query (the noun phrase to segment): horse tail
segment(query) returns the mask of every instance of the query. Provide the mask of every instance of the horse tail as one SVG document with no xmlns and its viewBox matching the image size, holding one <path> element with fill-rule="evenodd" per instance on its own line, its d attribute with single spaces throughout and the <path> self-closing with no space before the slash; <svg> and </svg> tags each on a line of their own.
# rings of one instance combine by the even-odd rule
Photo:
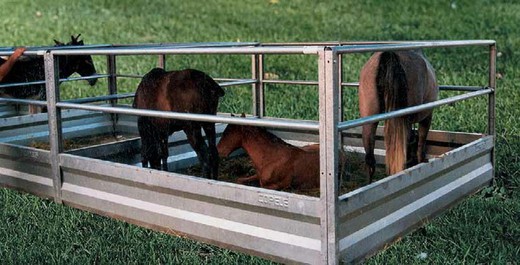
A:
<svg viewBox="0 0 520 265">
<path fill-rule="evenodd" d="M 394 52 L 383 52 L 381 55 L 376 79 L 378 92 L 380 98 L 380 102 L 385 106 L 381 108 L 388 112 L 406 107 L 408 102 L 407 97 L 408 86 L 405 72 L 403 67 L 400 62 L 398 55 Z M 386 152 L 385 161 L 388 174 L 394 174 L 400 171 L 404 170 L 407 159 L 406 154 L 407 142 L 410 124 L 407 117 L 399 117 L 387 120 L 386 119 L 384 128 Z M 384 102 L 381 102 L 383 98 Z"/>
</svg>

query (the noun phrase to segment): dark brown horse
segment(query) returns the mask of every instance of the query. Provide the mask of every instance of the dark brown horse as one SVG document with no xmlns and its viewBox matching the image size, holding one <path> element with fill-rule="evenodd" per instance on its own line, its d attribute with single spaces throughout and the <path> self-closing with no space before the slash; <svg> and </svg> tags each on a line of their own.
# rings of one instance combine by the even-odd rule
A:
<svg viewBox="0 0 520 265">
<path fill-rule="evenodd" d="M 224 90 L 210 77 L 201 71 L 190 69 L 168 72 L 160 68 L 155 68 L 145 75 L 139 85 L 136 92 L 133 105 L 134 108 L 177 112 L 207 114 L 216 115 L 219 98 L 224 95 Z M 206 123 L 140 116 L 138 120 L 138 128 L 142 143 L 141 151 L 143 167 L 150 167 L 156 169 L 168 170 L 167 160 L 168 156 L 168 137 L 173 133 L 180 130 L 184 131 L 190 144 L 196 153 L 202 167 L 204 177 L 217 180 L 219 159 L 216 147 L 216 133 L 214 123 Z M 208 140 L 207 146 L 200 129 L 203 129 Z"/>
<path fill-rule="evenodd" d="M 16 61 L 9 72 L 0 83 L 17 83 L 37 81 L 41 81 L 45 80 L 45 74 L 44 61 L 41 56 L 25 56 Z M 96 74 L 96 70 L 93 63 L 91 56 L 87 55 L 71 55 L 69 56 L 58 56 L 59 78 L 66 78 L 74 73 L 78 73 L 82 76 L 88 76 Z M 31 99 L 46 100 L 46 93 L 45 84 L 33 84 L 31 85 L 7 87 L 0 88 L 0 96 L 5 97 Z M 79 40 L 80 34 L 77 37 L 71 36 L 71 41 L 66 44 L 55 40 L 55 46 L 80 46 L 84 45 L 83 40 Z M 96 83 L 97 79 L 89 79 L 88 82 L 92 86 Z M 30 106 L 30 113 L 38 112 L 37 108 Z M 6 63 L 4 59 L 0 59 L 0 64 Z"/>
<path fill-rule="evenodd" d="M 229 124 L 224 131 L 222 137 L 217 146 L 220 157 L 227 157 L 231 153 L 239 148 L 243 148 L 249 156 L 256 171 L 256 175 L 238 178 L 236 183 L 243 184 L 259 181 L 261 187 L 269 189 L 282 190 L 290 188 L 299 189 L 309 189 L 318 188 L 320 183 L 320 166 L 319 145 L 313 144 L 301 148 L 287 143 L 263 128 L 251 126 L 242 126 Z"/>
<path fill-rule="evenodd" d="M 23 47 L 18 47 L 13 53 L 7 60 L 3 60 L 3 63 L 1 63 L 0 68 L 0 80 L 1 82 L 4 78 L 11 70 L 18 58 L 22 55 L 25 50 L 25 48 Z"/>
<path fill-rule="evenodd" d="M 436 101 L 438 94 L 438 86 L 433 68 L 420 51 L 400 51 L 396 52 L 378 52 L 373 55 L 360 71 L 359 100 L 360 116 L 364 117 L 400 109 L 429 102 Z M 426 160 L 426 140 L 432 119 L 432 109 L 402 117 L 386 120 L 384 129 L 386 153 L 386 165 L 388 174 L 394 174 L 404 169 L 406 165 L 410 166 Z M 369 182 L 371 182 L 375 169 L 374 145 L 376 130 L 378 123 L 363 125 L 363 142 L 366 154 L 365 160 L 367 165 Z M 415 123 L 419 123 L 417 148 L 416 157 L 407 158 L 408 144 L 411 140 L 411 126 Z"/>
</svg>

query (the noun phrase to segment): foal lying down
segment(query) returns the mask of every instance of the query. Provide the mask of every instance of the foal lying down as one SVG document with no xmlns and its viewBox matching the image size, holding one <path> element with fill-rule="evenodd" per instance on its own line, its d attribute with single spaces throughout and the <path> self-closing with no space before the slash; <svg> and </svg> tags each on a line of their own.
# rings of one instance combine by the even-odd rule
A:
<svg viewBox="0 0 520 265">
<path fill-rule="evenodd" d="M 238 178 L 237 183 L 242 184 L 246 184 L 257 180 L 262 188 L 281 190 L 291 188 L 300 190 L 318 188 L 320 183 L 320 174 L 319 145 L 315 144 L 302 147 L 292 146 L 263 128 L 251 126 L 244 126 L 229 124 L 224 131 L 221 139 L 217 146 L 220 157 L 227 157 L 231 153 L 239 148 L 243 148 L 249 156 L 256 171 L 256 175 Z"/>
</svg>

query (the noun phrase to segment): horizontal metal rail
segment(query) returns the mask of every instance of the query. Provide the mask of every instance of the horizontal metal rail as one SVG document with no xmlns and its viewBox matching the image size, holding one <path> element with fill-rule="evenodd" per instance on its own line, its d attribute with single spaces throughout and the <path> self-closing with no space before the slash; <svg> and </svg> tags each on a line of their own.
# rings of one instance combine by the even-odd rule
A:
<svg viewBox="0 0 520 265">
<path fill-rule="evenodd" d="M 47 82 L 45 81 L 31 81 L 33 82 L 28 82 L 12 83 L 8 83 L 0 84 L 0 88 L 13 87 L 23 86 L 36 85 L 44 84 Z"/>
<path fill-rule="evenodd" d="M 490 88 L 472 92 L 471 92 L 432 102 L 410 107 L 398 110 L 385 113 L 378 114 L 367 117 L 347 121 L 339 123 L 338 128 L 341 131 L 349 129 L 363 125 L 380 121 L 384 120 L 403 116 L 415 113 L 426 110 L 432 109 L 436 107 L 453 103 L 463 100 L 483 95 L 492 93 L 493 89 Z"/>
<path fill-rule="evenodd" d="M 53 46 L 25 46 L 26 50 L 24 51 L 23 55 L 32 56 L 39 56 L 43 55 L 42 52 L 54 50 L 73 49 L 84 49 L 103 48 L 114 47 L 110 44 L 94 44 L 92 45 L 75 45 Z M 0 56 L 10 56 L 14 51 L 18 47 L 2 47 L 0 50 Z"/>
<path fill-rule="evenodd" d="M 55 105 L 60 108 L 75 109 L 79 109 L 93 111 L 97 111 L 109 113 L 134 115 L 183 120 L 202 122 L 223 123 L 242 125 L 257 126 L 284 129 L 290 129 L 304 131 L 319 131 L 319 126 L 318 122 L 285 121 L 262 119 L 249 119 L 238 117 L 228 117 L 212 115 L 174 112 L 168 112 L 152 110 L 138 109 L 115 107 L 111 107 L 91 105 L 79 104 L 73 103 L 59 102 Z"/>
<path fill-rule="evenodd" d="M 232 78 L 227 79 L 220 79 L 216 78 L 213 80 L 216 80 L 222 88 L 223 87 L 234 86 L 252 84 L 257 82 L 257 80 L 255 79 L 230 79 Z M 116 75 L 119 77 L 139 78 L 141 78 L 144 76 L 142 75 Z M 225 80 L 225 82 L 220 82 L 218 81 L 223 81 Z"/>
<path fill-rule="evenodd" d="M 88 80 L 92 79 L 105 78 L 110 76 L 107 74 L 98 74 L 96 75 L 87 76 L 83 77 L 63 78 L 58 81 L 62 82 L 66 82 L 82 80 Z M 10 83 L 0 84 L 0 88 L 11 87 L 24 86 L 35 85 L 44 84 L 47 82 L 44 80 L 40 81 L 25 82 L 15 83 Z"/>
<path fill-rule="evenodd" d="M 311 85 L 315 86 L 319 85 L 318 81 L 295 80 L 273 80 L 265 79 L 261 81 L 266 84 L 280 84 L 303 85 Z M 440 90 L 449 91 L 476 91 L 480 90 L 487 89 L 487 87 L 477 86 L 465 86 L 445 85 L 440 85 L 439 88 Z M 359 86 L 359 82 L 344 82 L 340 84 L 344 87 L 357 87 Z"/>
<path fill-rule="evenodd" d="M 295 42 L 273 43 L 261 43 L 260 46 L 338 46 L 359 45 L 383 45 L 390 44 L 413 43 L 419 43 L 432 42 L 430 41 L 325 41 L 323 42 Z"/>
<path fill-rule="evenodd" d="M 463 86 L 447 85 L 446 85 L 439 86 L 439 89 L 445 91 L 464 91 L 469 92 L 474 91 L 478 91 L 482 90 L 489 89 L 488 87 L 476 86 Z"/>
<path fill-rule="evenodd" d="M 59 46 L 27 46 L 24 55 L 37 55 L 41 56 L 44 53 L 48 51 L 60 50 L 69 49 L 91 49 L 104 48 L 112 50 L 125 49 L 146 49 L 169 48 L 186 48 L 191 47 L 196 48 L 219 47 L 233 47 L 256 46 L 260 43 L 256 42 L 211 42 L 209 43 L 171 43 L 149 44 L 123 44 L 115 45 L 109 44 L 87 45 L 79 45 L 75 46 L 71 45 Z M 0 47 L 0 56 L 8 56 L 12 54 L 17 47 Z"/>
<path fill-rule="evenodd" d="M 231 86 L 238 85 L 252 84 L 258 81 L 255 79 L 246 79 L 226 78 L 214 78 L 214 80 L 218 82 L 221 87 Z M 119 77 L 134 78 L 141 78 L 145 75 L 140 75 L 134 74 L 136 75 L 128 74 L 118 74 L 115 76 Z M 225 81 L 223 82 L 220 81 Z"/>
<path fill-rule="evenodd" d="M 222 87 L 236 86 L 240 85 L 244 85 L 253 84 L 257 82 L 257 80 L 253 79 L 236 79 L 238 80 L 224 82 L 220 82 L 219 85 Z"/>
<path fill-rule="evenodd" d="M 332 47 L 333 51 L 338 54 L 371 52 L 382 51 L 403 50 L 407 50 L 429 48 L 443 48 L 452 47 L 475 46 L 485 46 L 494 45 L 496 42 L 493 40 L 469 40 L 467 41 L 429 41 L 419 42 L 403 43 L 389 44 L 379 45 L 375 44 L 367 45 L 358 45 L 342 46 Z"/>
<path fill-rule="evenodd" d="M 136 49 L 134 48 L 119 47 L 116 49 L 111 47 L 109 48 L 85 49 L 79 50 L 62 50 L 50 51 L 54 55 L 110 55 L 108 54 L 117 55 L 136 55 L 159 54 L 317 54 L 320 49 L 324 49 L 324 47 L 314 46 L 287 46 L 283 47 L 279 46 L 265 47 L 264 46 L 254 47 L 247 46 L 245 47 L 160 47 Z"/>
<path fill-rule="evenodd" d="M 242 85 L 252 84 L 258 81 L 254 79 L 226 79 L 226 81 L 224 82 L 218 82 L 221 87 L 235 86 Z M 142 78 L 142 76 L 134 75 L 136 76 L 124 76 L 127 77 L 131 77 Z M 214 79 L 217 81 L 221 81 L 224 79 Z"/>
<path fill-rule="evenodd" d="M 107 101 L 117 99 L 133 98 L 135 95 L 135 93 L 123 93 L 125 94 L 120 94 L 100 96 L 95 97 L 83 98 L 67 100 L 61 101 L 68 103 L 90 103 L 94 102 Z M 20 104 L 42 105 L 46 105 L 46 101 L 31 100 L 10 98 L 0 98 L 0 102 L 6 102 Z M 230 79 L 231 81 L 219 83 L 220 87 L 224 87 L 253 84 L 257 81 L 253 79 Z"/>
<path fill-rule="evenodd" d="M 114 76 L 118 77 L 129 78 L 141 78 L 145 75 L 131 74 L 117 74 Z"/>
<path fill-rule="evenodd" d="M 116 45 L 105 44 L 97 45 L 69 46 L 49 46 L 29 47 L 24 54 L 29 55 L 42 55 L 49 50 L 56 55 L 106 55 L 110 54 L 119 55 L 171 54 L 284 54 L 316 54 L 318 50 L 330 47 L 337 53 L 348 53 L 371 52 L 386 50 L 404 50 L 425 48 L 446 47 L 477 46 L 492 45 L 496 42 L 492 40 L 468 40 L 466 41 L 407 41 L 353 42 L 318 42 L 296 43 L 266 43 L 250 42 L 242 43 L 238 42 L 208 43 L 176 43 L 156 44 Z M 5 47 L 0 50 L 0 56 L 7 55 L 11 55 L 16 47 Z"/>
<path fill-rule="evenodd" d="M 206 42 L 208 43 L 202 42 L 198 42 L 194 43 L 154 43 L 132 44 L 116 44 L 112 47 L 116 49 L 121 48 L 134 48 L 138 49 L 155 48 L 174 47 L 178 48 L 183 47 L 195 47 L 199 48 L 214 47 L 233 47 L 254 46 L 258 46 L 260 42 Z"/>
<path fill-rule="evenodd" d="M 106 101 L 117 99 L 131 98 L 135 96 L 135 93 L 127 93 L 123 94 L 119 94 L 109 95 L 94 97 L 83 98 L 67 100 L 61 101 L 68 103 L 88 103 Z M 15 98 L 4 98 L 0 97 L 0 102 L 19 104 L 30 105 L 34 105 L 47 106 L 47 102 L 40 100 L 21 99 Z"/>
<path fill-rule="evenodd" d="M 47 102 L 46 101 L 36 100 L 21 99 L 13 98 L 4 98 L 0 97 L 0 102 L 11 103 L 17 104 L 36 105 L 43 106 L 47 106 Z"/>
<path fill-rule="evenodd" d="M 261 43 L 261 46 L 332 46 L 353 45 L 365 45 L 370 44 L 372 45 L 379 44 L 400 43 L 398 42 L 387 42 L 383 41 L 379 42 L 367 41 L 354 41 L 350 42 L 334 41 L 327 41 L 323 42 L 298 42 L 276 43 Z"/>
<path fill-rule="evenodd" d="M 106 101 L 118 99 L 133 98 L 135 95 L 135 93 L 125 93 L 123 94 L 117 94 L 109 95 L 94 97 L 82 98 L 62 101 L 62 102 L 73 103 L 77 103 L 79 104 L 84 103 L 88 103 Z"/>
<path fill-rule="evenodd" d="M 301 85 L 312 85 L 314 86 L 319 85 L 319 82 L 317 81 L 295 80 L 277 80 L 267 79 L 263 79 L 262 82 L 266 84 L 282 84 Z"/>
<path fill-rule="evenodd" d="M 439 90 L 448 91 L 477 91 L 485 89 L 488 89 L 488 87 L 478 86 L 466 86 L 446 85 L 439 85 Z M 359 86 L 359 82 L 350 82 L 348 83 L 342 83 L 342 86 L 349 87 L 357 87 Z"/>
</svg>

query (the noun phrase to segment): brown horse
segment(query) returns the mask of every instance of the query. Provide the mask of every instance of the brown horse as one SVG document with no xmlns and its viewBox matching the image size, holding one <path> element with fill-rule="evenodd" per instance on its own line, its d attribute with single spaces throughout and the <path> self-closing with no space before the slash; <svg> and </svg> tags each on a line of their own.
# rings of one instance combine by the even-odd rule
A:
<svg viewBox="0 0 520 265">
<path fill-rule="evenodd" d="M 219 97 L 224 96 L 224 90 L 210 77 L 201 71 L 190 69 L 168 72 L 160 68 L 155 68 L 145 75 L 139 85 L 136 92 L 133 105 L 134 108 L 177 112 L 207 114 L 216 115 Z M 216 147 L 216 133 L 214 123 L 206 123 L 140 116 L 138 120 L 138 128 L 141 139 L 141 151 L 143 167 L 150 167 L 156 169 L 168 170 L 167 160 L 168 156 L 168 137 L 173 133 L 180 130 L 184 131 L 190 144 L 196 153 L 202 167 L 204 177 L 217 180 L 219 159 Z M 207 146 L 200 129 L 204 129 L 208 142 Z"/>
<path fill-rule="evenodd" d="M 361 70 L 359 86 L 359 102 L 360 116 L 364 117 L 400 109 L 429 102 L 436 101 L 438 94 L 438 88 L 434 70 L 421 51 L 399 51 L 397 52 L 378 52 L 373 55 Z M 386 153 L 386 165 L 388 174 L 394 174 L 405 169 L 405 163 L 409 166 L 426 161 L 426 140 L 432 119 L 432 109 L 398 118 L 386 120 L 384 129 Z M 375 169 L 374 145 L 376 130 L 378 123 L 363 125 L 363 143 L 366 154 L 365 159 L 367 165 L 369 182 L 371 182 Z M 417 154 L 408 161 L 407 157 L 408 147 L 407 143 L 412 140 L 412 128 L 413 123 L 419 123 L 418 136 Z"/>
<path fill-rule="evenodd" d="M 18 58 L 22 55 L 25 50 L 25 48 L 24 47 L 20 47 L 16 49 L 11 56 L 0 65 L 0 80 L 1 82 L 4 78 L 11 70 Z"/>
<path fill-rule="evenodd" d="M 218 152 L 221 157 L 227 157 L 231 153 L 239 148 L 244 148 L 251 160 L 256 171 L 256 175 L 238 178 L 236 183 L 243 184 L 255 181 L 259 181 L 261 187 L 269 189 L 282 190 L 290 188 L 301 189 L 307 189 L 318 188 L 320 183 L 320 166 L 319 145 L 315 144 L 306 146 L 301 148 L 289 144 L 269 132 L 263 128 L 250 126 L 242 126 L 229 124 L 224 131 L 221 139 L 217 146 Z"/>
<path fill-rule="evenodd" d="M 18 60 L 12 65 L 10 70 L 0 82 L 1 84 L 41 81 L 45 80 L 45 70 L 43 56 L 25 56 Z M 82 76 L 88 76 L 96 74 L 96 70 L 94 66 L 93 61 L 90 55 L 66 55 L 58 57 L 59 78 L 66 78 L 75 73 L 77 73 Z M 33 84 L 30 85 L 6 87 L 0 88 L 0 96 L 3 97 L 30 99 L 46 100 L 46 93 L 45 84 Z M 84 46 L 83 40 L 78 40 L 81 34 L 75 37 L 71 35 L 71 41 L 67 43 L 63 43 L 55 40 L 55 47 L 68 46 Z M 35 113 L 40 112 L 39 108 L 34 106 L 30 106 L 30 113 Z M 91 86 L 95 85 L 97 79 L 89 79 L 88 82 Z M 0 58 L 0 64 L 4 64 L 8 62 Z"/>
</svg>

